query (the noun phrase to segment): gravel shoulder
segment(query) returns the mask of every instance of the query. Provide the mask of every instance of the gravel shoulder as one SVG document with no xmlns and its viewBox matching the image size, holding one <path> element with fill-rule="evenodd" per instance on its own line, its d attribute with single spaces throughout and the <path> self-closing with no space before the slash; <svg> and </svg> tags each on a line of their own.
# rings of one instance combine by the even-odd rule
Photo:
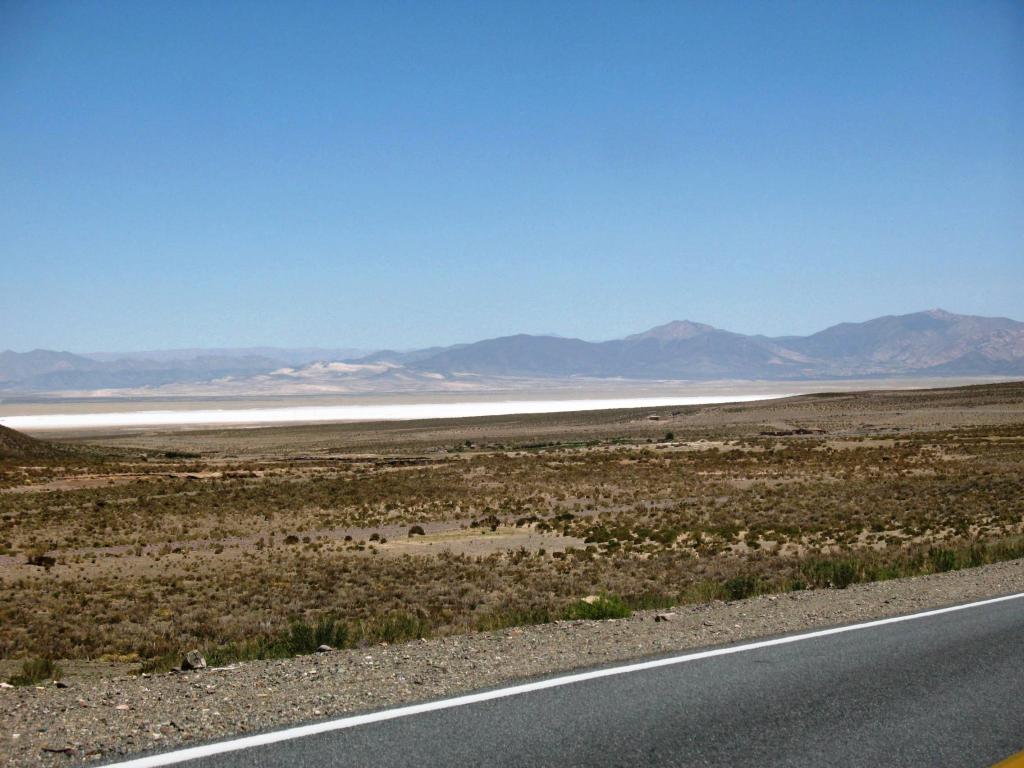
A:
<svg viewBox="0 0 1024 768">
<path fill-rule="evenodd" d="M 130 676 L 72 683 L 67 689 L 50 686 L 0 689 L 0 766 L 70 765 L 216 739 L 355 712 L 447 696 L 524 678 L 659 654 L 901 614 L 1024 591 L 1024 559 L 977 568 L 908 579 L 853 586 L 847 589 L 806 591 L 676 609 L 668 621 L 654 621 L 656 612 L 638 612 L 628 619 L 602 622 L 572 621 L 395 645 L 333 652 L 283 661 L 253 662 L 230 668 L 147 677 Z"/>
</svg>

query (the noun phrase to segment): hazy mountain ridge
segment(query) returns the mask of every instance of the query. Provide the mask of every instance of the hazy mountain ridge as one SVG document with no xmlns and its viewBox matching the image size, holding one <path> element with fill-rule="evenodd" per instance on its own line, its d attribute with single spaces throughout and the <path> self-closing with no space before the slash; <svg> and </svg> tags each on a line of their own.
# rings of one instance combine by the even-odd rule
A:
<svg viewBox="0 0 1024 768">
<path fill-rule="evenodd" d="M 957 315 L 941 309 L 903 315 L 882 317 L 860 323 L 842 323 L 807 336 L 770 337 L 740 334 L 689 321 L 675 321 L 617 340 L 594 342 L 556 336 L 514 335 L 464 344 L 403 352 L 383 351 L 345 360 L 306 360 L 309 354 L 325 350 L 278 350 L 274 356 L 245 354 L 246 350 L 214 350 L 189 356 L 194 350 L 142 353 L 110 360 L 47 350 L 0 353 L 0 390 L 32 392 L 155 387 L 196 383 L 229 383 L 237 388 L 250 384 L 269 391 L 280 385 L 315 393 L 350 384 L 360 391 L 395 388 L 461 387 L 485 377 L 514 378 L 737 379 L 793 379 L 885 376 L 1024 375 L 1024 324 L 1010 319 Z"/>
<path fill-rule="evenodd" d="M 161 360 L 122 358 L 106 361 L 66 352 L 35 350 L 27 353 L 0 352 L 0 388 L 36 391 L 154 386 L 173 382 L 194 381 L 207 381 L 220 378 L 250 375 L 275 369 L 282 365 L 279 361 L 257 356 L 240 357 L 216 355 L 205 355 L 183 360 Z"/>
<path fill-rule="evenodd" d="M 593 343 L 580 340 L 520 335 L 482 341 L 417 359 L 410 367 L 442 373 L 473 373 L 495 375 L 535 375 L 678 379 L 747 378 L 788 379 L 827 377 L 901 375 L 1024 375 L 1024 324 L 1010 319 L 956 315 L 939 309 L 899 316 L 888 316 L 861 323 L 842 323 L 806 337 L 772 337 L 743 335 L 688 321 L 675 321 L 620 340 Z"/>
<path fill-rule="evenodd" d="M 971 360 L 984 367 L 983 361 L 1019 364 L 1024 356 L 1024 324 L 1009 319 L 958 315 L 937 309 L 903 316 L 887 316 L 861 323 L 845 323 L 834 326 L 807 337 L 786 339 L 787 346 L 813 358 L 828 361 L 836 374 L 867 369 L 877 373 L 925 371 L 936 366 L 950 366 L 972 368 Z"/>
<path fill-rule="evenodd" d="M 209 358 L 232 359 L 257 358 L 266 361 L 273 361 L 281 365 L 297 366 L 324 360 L 346 360 L 371 354 L 371 350 L 348 347 L 338 348 L 307 347 L 291 348 L 261 346 L 259 347 L 227 348 L 191 348 L 137 351 L 121 353 L 103 352 L 81 353 L 82 357 L 105 362 L 120 361 L 126 360 L 169 363 L 174 362 L 185 362 Z"/>
</svg>

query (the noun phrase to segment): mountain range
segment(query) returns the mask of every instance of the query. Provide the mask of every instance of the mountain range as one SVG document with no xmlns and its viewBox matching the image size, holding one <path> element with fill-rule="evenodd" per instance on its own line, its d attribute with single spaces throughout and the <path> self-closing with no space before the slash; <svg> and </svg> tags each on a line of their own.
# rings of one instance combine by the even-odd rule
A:
<svg viewBox="0 0 1024 768">
<path fill-rule="evenodd" d="M 187 388 L 215 384 L 271 392 L 277 385 L 303 392 L 383 391 L 389 389 L 424 389 L 468 385 L 483 379 L 606 379 L 671 380 L 760 379 L 779 380 L 909 376 L 1024 376 L 1024 323 L 1005 318 L 960 315 L 938 309 L 853 323 L 842 323 L 807 336 L 774 337 L 739 334 L 692 321 L 675 321 L 621 339 L 599 342 L 570 338 L 521 334 L 458 345 L 402 352 L 384 351 L 350 357 L 351 350 L 284 350 L 268 348 L 249 350 L 183 350 L 122 355 L 80 355 L 42 350 L 0 353 L 0 392 L 17 393 L 168 388 Z"/>
</svg>

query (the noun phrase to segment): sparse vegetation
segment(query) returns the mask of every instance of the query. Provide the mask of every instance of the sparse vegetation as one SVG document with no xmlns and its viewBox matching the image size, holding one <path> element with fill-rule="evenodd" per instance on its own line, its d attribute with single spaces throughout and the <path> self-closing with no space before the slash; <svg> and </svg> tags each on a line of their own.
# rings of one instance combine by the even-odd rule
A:
<svg viewBox="0 0 1024 768">
<path fill-rule="evenodd" d="M 22 686 L 35 685 L 52 680 L 56 681 L 62 678 L 62 668 L 51 659 L 44 658 L 26 660 L 22 665 L 21 672 L 8 680 L 11 685 Z"/>
<path fill-rule="evenodd" d="M 592 600 L 579 600 L 569 604 L 564 611 L 564 617 L 568 619 L 574 619 L 597 620 L 627 618 L 632 612 L 629 606 L 619 597 L 608 595 L 602 595 Z"/>
<path fill-rule="evenodd" d="M 653 423 L 645 410 L 407 425 L 300 427 L 107 438 L 103 447 L 76 442 L 0 461 L 0 504 L 0 657 L 136 659 L 154 668 L 173 666 L 184 648 L 201 647 L 211 664 L 312 652 L 320 645 L 347 647 L 564 619 L 621 617 L 633 610 L 802 589 L 840 589 L 865 581 L 948 571 L 1024 555 L 1024 384 L 954 390 L 805 398 L 799 401 L 664 410 Z"/>
</svg>

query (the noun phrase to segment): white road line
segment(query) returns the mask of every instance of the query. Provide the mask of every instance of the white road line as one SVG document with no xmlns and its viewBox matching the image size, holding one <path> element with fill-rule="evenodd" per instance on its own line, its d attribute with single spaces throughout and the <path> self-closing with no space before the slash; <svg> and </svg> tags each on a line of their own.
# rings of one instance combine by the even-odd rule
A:
<svg viewBox="0 0 1024 768">
<path fill-rule="evenodd" d="M 670 666 L 682 663 L 804 641 L 949 613 L 1021 598 L 1024 592 L 1010 595 L 908 615 L 888 618 L 783 637 L 574 674 L 478 693 L 353 716 L 261 734 L 108 764 L 107 768 L 153 768 L 246 749 L 418 714 L 479 703 L 601 678 Z"/>
</svg>

